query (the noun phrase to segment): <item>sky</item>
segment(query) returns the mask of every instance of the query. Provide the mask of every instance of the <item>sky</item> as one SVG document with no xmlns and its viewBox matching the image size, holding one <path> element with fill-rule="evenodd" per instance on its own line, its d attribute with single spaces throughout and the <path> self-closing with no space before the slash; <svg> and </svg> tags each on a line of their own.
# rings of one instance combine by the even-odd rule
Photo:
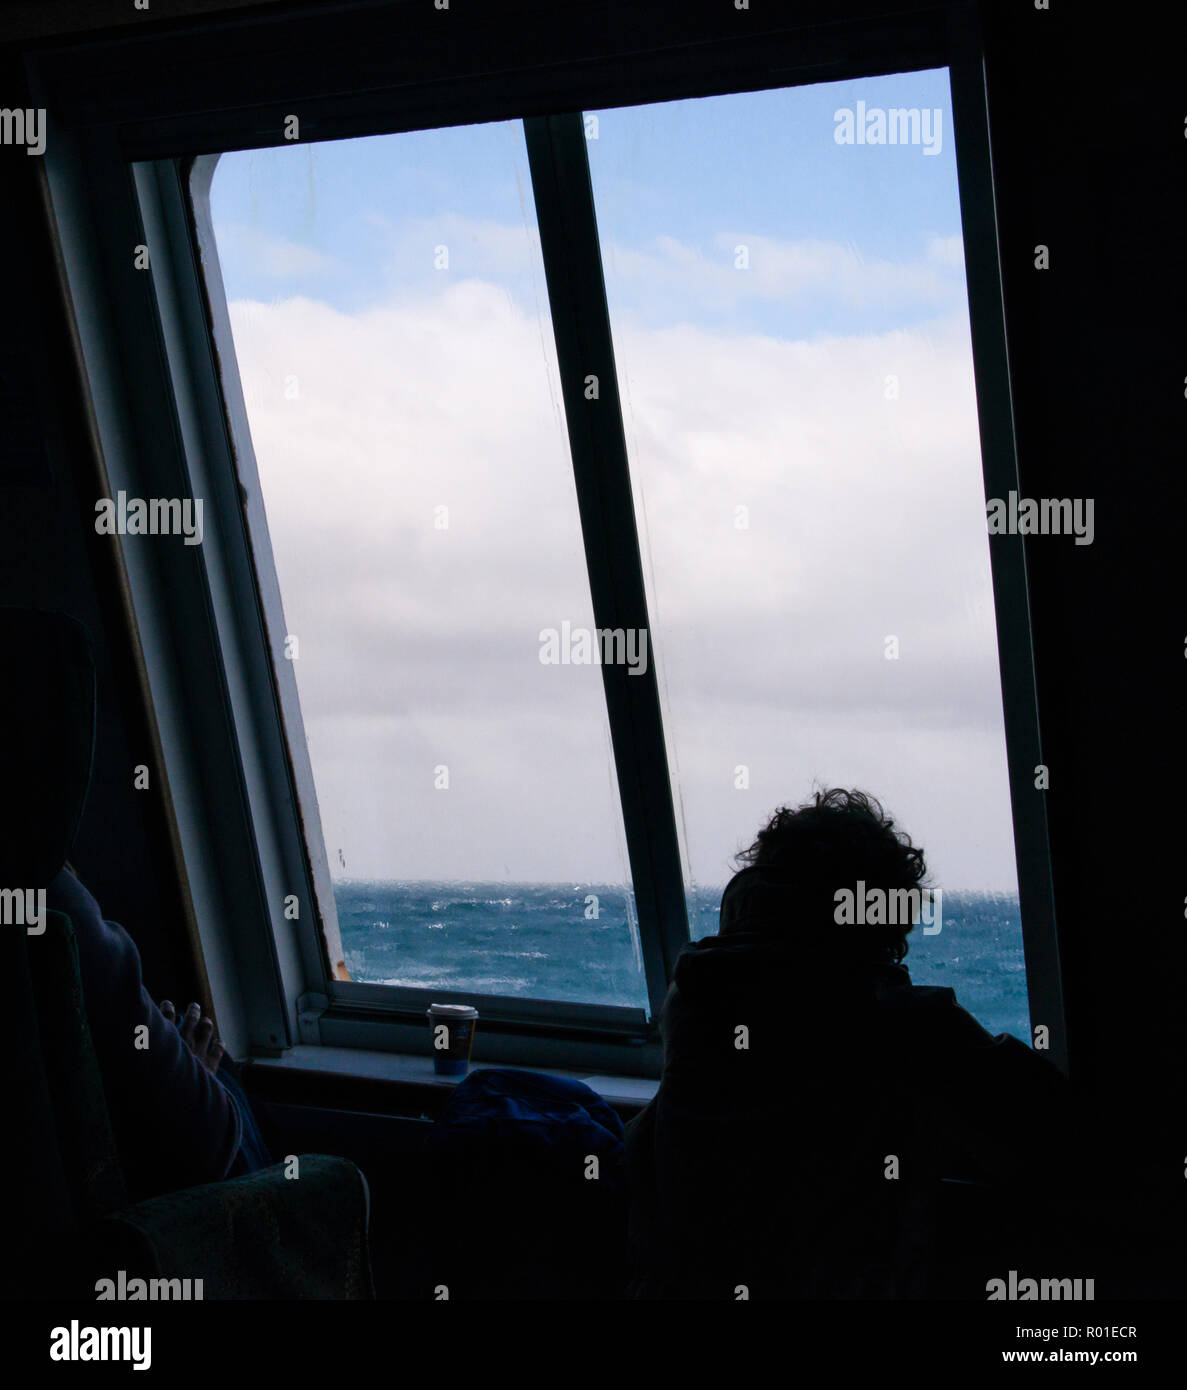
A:
<svg viewBox="0 0 1187 1390">
<path fill-rule="evenodd" d="M 724 883 L 736 855 L 777 805 L 802 801 L 816 785 L 858 785 L 878 795 L 927 854 L 934 882 L 949 889 L 1016 890 L 1015 870 L 948 81 L 942 70 L 598 112 L 587 138 L 669 754 L 687 875 L 696 884 Z M 211 190 L 217 245 L 288 628 L 300 641 L 296 675 L 331 869 L 339 877 L 624 883 L 629 876 L 599 670 L 540 661 L 542 630 L 594 627 L 522 125 L 510 122 L 222 155 Z M 934 145 L 838 144 L 838 110 L 938 110 Z"/>
</svg>

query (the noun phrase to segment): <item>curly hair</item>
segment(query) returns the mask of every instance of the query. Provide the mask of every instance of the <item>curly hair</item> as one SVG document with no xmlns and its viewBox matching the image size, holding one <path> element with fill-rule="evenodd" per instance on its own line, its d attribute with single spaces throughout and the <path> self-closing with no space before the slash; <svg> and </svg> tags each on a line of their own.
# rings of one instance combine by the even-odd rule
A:
<svg viewBox="0 0 1187 1390">
<path fill-rule="evenodd" d="M 770 869 L 795 886 L 806 920 L 832 920 L 838 889 L 854 890 L 858 881 L 881 891 L 923 889 L 927 870 L 923 850 L 899 829 L 877 799 L 862 791 L 834 788 L 817 792 L 798 808 L 779 807 L 751 845 L 736 856 L 742 867 Z M 866 927 L 873 953 L 899 964 L 907 955 L 910 925 Z"/>
</svg>

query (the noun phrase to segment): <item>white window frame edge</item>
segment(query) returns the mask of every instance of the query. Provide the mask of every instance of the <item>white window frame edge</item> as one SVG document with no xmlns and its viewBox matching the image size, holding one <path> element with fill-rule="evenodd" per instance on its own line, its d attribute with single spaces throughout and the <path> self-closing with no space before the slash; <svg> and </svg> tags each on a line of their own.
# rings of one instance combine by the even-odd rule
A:
<svg viewBox="0 0 1187 1390">
<path fill-rule="evenodd" d="M 257 927 L 261 905 L 276 904 L 275 918 L 298 876 L 278 851 L 259 731 L 247 717 L 252 703 L 233 698 L 245 672 L 235 649 L 210 649 L 209 614 L 160 604 L 158 594 L 182 589 L 184 568 L 193 593 L 193 557 L 184 555 L 180 537 L 148 543 L 113 536 L 122 551 L 201 947 L 218 1010 L 221 1038 L 233 1055 L 282 1050 L 298 1038 L 297 1002 L 308 978 L 294 936 L 273 929 L 265 943 Z M 109 127 L 79 137 L 56 130 L 45 156 L 51 210 L 110 495 L 165 496 L 156 485 L 179 466 L 188 480 L 187 496 L 204 498 L 202 557 L 211 608 L 228 603 L 229 538 L 213 505 L 209 462 L 218 449 L 186 368 L 202 345 L 190 335 L 177 282 L 174 234 L 178 209 L 166 207 L 162 164 L 130 166 Z M 204 667 L 213 686 L 225 679 L 232 698 L 222 704 L 232 723 L 241 765 L 211 769 L 208 749 L 198 749 L 192 719 L 194 666 Z M 138 243 L 149 246 L 151 286 L 161 325 L 119 287 L 113 258 L 125 257 L 129 268 Z M 214 822 L 230 811 L 245 786 L 248 842 L 229 858 Z M 158 411 L 144 419 L 145 391 L 159 395 Z M 220 780 L 219 805 L 211 805 L 211 780 Z M 145 433 L 155 433 L 152 458 L 143 447 Z M 131 238 L 129 215 L 141 221 Z"/>
<path fill-rule="evenodd" d="M 182 206 L 174 208 L 174 218 L 187 218 L 192 214 L 199 274 L 210 315 L 209 332 L 216 359 L 214 374 L 221 398 L 217 404 L 221 424 L 224 408 L 230 455 L 218 460 L 242 484 L 247 537 L 252 548 L 256 583 L 280 705 L 279 733 L 287 740 L 295 797 L 293 809 L 298 819 L 313 881 L 312 885 L 328 958 L 329 984 L 344 954 L 314 780 L 293 665 L 277 647 L 288 635 L 249 424 L 209 205 L 209 189 L 220 154 L 197 157 L 190 168 L 188 189 L 172 178 L 175 166 L 171 160 L 136 168 L 158 168 L 160 177 L 177 183 Z M 323 965 L 317 943 L 300 933 L 304 941 L 305 983 L 321 981 Z"/>
</svg>

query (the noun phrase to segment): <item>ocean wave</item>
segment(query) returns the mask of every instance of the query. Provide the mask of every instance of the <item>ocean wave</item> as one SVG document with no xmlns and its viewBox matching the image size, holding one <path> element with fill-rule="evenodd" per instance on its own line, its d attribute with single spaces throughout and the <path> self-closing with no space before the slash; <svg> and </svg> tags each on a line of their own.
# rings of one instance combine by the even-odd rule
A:
<svg viewBox="0 0 1187 1390">
<path fill-rule="evenodd" d="M 646 1004 L 646 985 L 638 954 L 638 938 L 629 886 L 574 883 L 451 882 L 446 881 L 334 884 L 346 961 L 355 980 L 426 991 L 434 989 L 640 1006 Z M 992 1032 L 1008 1031 L 1027 1038 L 1025 969 L 1016 899 L 1012 894 L 984 894 L 945 892 L 943 933 L 934 937 L 911 934 L 908 964 L 914 984 L 955 987 L 961 1002 Z M 720 889 L 695 884 L 687 893 L 690 933 L 693 940 L 717 930 Z M 601 909 L 598 919 L 582 919 L 585 894 L 598 893 Z M 523 977 L 509 972 L 517 966 L 528 973 Z M 429 941 L 425 929 L 439 933 Z"/>
<path fill-rule="evenodd" d="M 433 989 L 434 988 L 456 990 L 458 981 L 444 978 L 416 977 L 395 977 L 369 978 L 365 976 L 356 976 L 359 982 L 394 987 Z"/>
</svg>

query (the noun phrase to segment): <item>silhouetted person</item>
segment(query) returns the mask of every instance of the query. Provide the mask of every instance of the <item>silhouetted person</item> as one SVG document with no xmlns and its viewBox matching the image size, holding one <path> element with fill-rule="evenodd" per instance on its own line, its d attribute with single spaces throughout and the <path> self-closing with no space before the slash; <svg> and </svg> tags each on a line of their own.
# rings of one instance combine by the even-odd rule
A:
<svg viewBox="0 0 1187 1390">
<path fill-rule="evenodd" d="M 97 695 L 94 659 L 86 627 L 65 613 L 0 605 L 0 648 L 9 658 L 0 686 L 0 889 L 22 893 L 45 891 L 47 907 L 70 916 L 76 942 L 83 1003 L 124 1178 L 133 1199 L 217 1179 L 259 1164 L 264 1155 L 250 1110 L 214 1040 L 212 1026 L 195 1004 L 178 1020 L 171 1007 L 158 1008 L 143 985 L 138 948 L 120 926 L 104 919 L 98 905 L 67 864 L 82 820 L 95 756 Z M 36 932 L 25 943 L 30 985 L 44 974 Z M 35 1078 L 25 1091 L 33 1123 L 41 1113 Z M 25 1064 L 35 1070 L 42 1064 L 42 1050 L 26 1039 Z M 48 1002 L 62 1009 L 62 1026 L 73 1001 L 65 998 Z M 20 1004 L 39 1014 L 43 1004 L 30 997 Z M 51 1030 L 55 1021 L 46 1013 L 41 1021 Z M 72 1104 L 63 1096 L 63 1116 Z"/>
<path fill-rule="evenodd" d="M 665 1062 L 658 1094 L 627 1130 L 627 1159 L 632 1185 L 631 1234 L 635 1296 L 735 1298 L 743 1285 L 749 1297 L 906 1297 L 931 1295 L 934 1205 L 940 1177 L 1026 1185 L 1037 1170 L 1056 1178 L 1068 1115 L 1066 1079 L 1050 1061 L 1006 1033 L 993 1038 L 957 1002 L 951 989 L 914 986 L 903 964 L 911 925 L 848 925 L 838 921 L 838 892 L 920 890 L 926 871 L 924 857 L 870 796 L 830 789 L 796 810 L 780 809 L 740 859 L 745 865 L 722 894 L 719 935 L 692 943 L 681 952 L 661 1018 Z"/>
</svg>

